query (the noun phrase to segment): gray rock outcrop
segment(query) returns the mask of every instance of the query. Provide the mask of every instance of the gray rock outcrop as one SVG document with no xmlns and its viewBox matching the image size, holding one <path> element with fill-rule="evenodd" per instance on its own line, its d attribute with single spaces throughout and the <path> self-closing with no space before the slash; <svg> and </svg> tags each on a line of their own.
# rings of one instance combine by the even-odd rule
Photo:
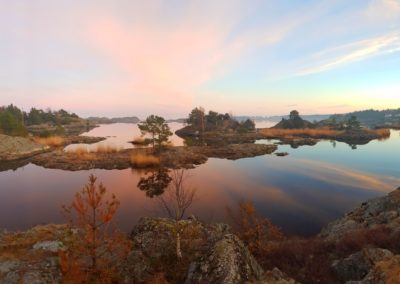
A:
<svg viewBox="0 0 400 284">
<path fill-rule="evenodd" d="M 369 248 L 353 254 L 343 259 L 334 261 L 333 268 L 339 280 L 343 282 L 354 281 L 358 281 L 363 280 L 366 275 L 370 272 L 377 262 L 384 260 L 390 259 L 394 255 L 389 251 L 384 249 L 374 248 Z"/>
<path fill-rule="evenodd" d="M 331 223 L 322 230 L 319 236 L 323 238 L 335 240 L 354 230 L 374 228 L 379 225 L 384 225 L 399 231 L 400 227 L 400 187 L 386 195 L 386 196 L 370 200 L 364 203 L 359 207 L 347 214 L 342 218 Z"/>
</svg>

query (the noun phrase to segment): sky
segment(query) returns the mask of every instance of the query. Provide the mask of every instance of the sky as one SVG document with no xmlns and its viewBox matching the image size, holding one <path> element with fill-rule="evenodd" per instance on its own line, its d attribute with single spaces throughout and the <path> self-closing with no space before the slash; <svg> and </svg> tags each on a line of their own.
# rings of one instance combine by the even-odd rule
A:
<svg viewBox="0 0 400 284">
<path fill-rule="evenodd" d="M 255 0 L 249 1 L 229 0 L 148 0 L 144 1 L 126 0 L 113 1 L 91 0 L 82 1 L 60 0 L 0 0 L 0 106 L 13 103 L 28 111 L 31 107 L 58 109 L 63 108 L 83 116 L 138 116 L 142 118 L 152 113 L 171 118 L 183 117 L 196 106 L 237 115 L 282 115 L 295 108 L 303 114 L 331 114 L 371 108 L 380 109 L 400 107 L 400 0 Z"/>
</svg>

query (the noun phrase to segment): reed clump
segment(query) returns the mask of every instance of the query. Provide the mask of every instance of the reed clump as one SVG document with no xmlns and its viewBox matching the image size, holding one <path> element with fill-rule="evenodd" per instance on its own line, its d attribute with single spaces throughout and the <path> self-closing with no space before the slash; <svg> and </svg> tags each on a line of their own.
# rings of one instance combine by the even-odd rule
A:
<svg viewBox="0 0 400 284">
<path fill-rule="evenodd" d="M 37 143 L 43 145 L 57 147 L 64 145 L 65 141 L 63 137 L 59 136 L 51 136 L 47 137 L 34 137 L 33 140 Z"/>
<path fill-rule="evenodd" d="M 390 129 L 384 128 L 380 129 L 375 129 L 370 131 L 372 131 L 377 135 L 378 135 L 380 140 L 384 140 L 390 137 L 391 131 L 390 133 Z"/>
<path fill-rule="evenodd" d="M 120 151 L 121 149 L 121 148 L 114 145 L 101 143 L 96 145 L 94 150 L 91 152 L 100 153 L 116 153 Z"/>
<path fill-rule="evenodd" d="M 259 132 L 268 137 L 275 138 L 275 137 L 284 138 L 292 138 L 298 136 L 298 137 L 327 138 L 333 138 L 343 133 L 345 131 L 326 128 L 321 128 L 313 129 L 309 128 L 297 129 L 287 129 L 269 128 L 265 128 L 260 130 L 261 131 Z"/>
<path fill-rule="evenodd" d="M 151 167 L 160 165 L 160 158 L 150 154 L 140 153 L 135 153 L 131 155 L 130 159 L 131 165 L 138 167 Z"/>
<path fill-rule="evenodd" d="M 88 149 L 86 145 L 77 145 L 72 148 L 67 150 L 67 152 L 75 156 L 80 159 L 92 159 L 94 156 Z"/>
</svg>

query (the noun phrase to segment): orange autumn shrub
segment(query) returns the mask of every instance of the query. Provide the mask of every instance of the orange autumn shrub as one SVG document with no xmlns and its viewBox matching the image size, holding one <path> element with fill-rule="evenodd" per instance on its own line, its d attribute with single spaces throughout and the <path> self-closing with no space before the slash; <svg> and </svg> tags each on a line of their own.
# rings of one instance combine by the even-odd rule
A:
<svg viewBox="0 0 400 284">
<path fill-rule="evenodd" d="M 100 183 L 97 187 L 96 182 L 97 178 L 93 175 L 90 175 L 89 182 L 81 191 L 76 193 L 73 202 L 68 206 L 63 207 L 64 214 L 68 217 L 71 228 L 69 232 L 67 247 L 66 251 L 60 253 L 60 261 L 63 278 L 65 283 L 112 283 L 116 281 L 118 277 L 117 272 L 118 261 L 122 261 L 128 254 L 130 247 L 130 243 L 125 236 L 120 233 L 113 227 L 111 222 L 119 206 L 119 202 L 113 194 L 107 200 L 106 195 L 106 188 Z"/>
<path fill-rule="evenodd" d="M 284 239 L 284 237 L 280 229 L 274 225 L 273 225 L 271 221 L 258 215 L 252 202 L 248 201 L 241 201 L 236 212 L 230 208 L 227 208 L 228 216 L 238 237 L 242 239 L 252 253 L 255 255 L 261 254 L 265 250 L 267 250 L 271 242 L 280 241 Z"/>
</svg>

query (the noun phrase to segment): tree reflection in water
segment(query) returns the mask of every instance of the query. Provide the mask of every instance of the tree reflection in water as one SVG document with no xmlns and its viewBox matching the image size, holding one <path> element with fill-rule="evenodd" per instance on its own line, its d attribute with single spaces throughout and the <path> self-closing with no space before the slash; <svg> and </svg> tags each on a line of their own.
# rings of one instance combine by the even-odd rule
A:
<svg viewBox="0 0 400 284">
<path fill-rule="evenodd" d="M 140 190 L 145 191 L 146 195 L 147 196 L 151 198 L 155 197 L 153 196 L 158 196 L 164 193 L 165 190 L 169 185 L 172 180 L 172 179 L 169 175 L 169 170 L 166 168 L 159 168 L 155 170 L 149 175 L 147 175 L 143 177 L 141 177 L 137 185 Z"/>
</svg>

